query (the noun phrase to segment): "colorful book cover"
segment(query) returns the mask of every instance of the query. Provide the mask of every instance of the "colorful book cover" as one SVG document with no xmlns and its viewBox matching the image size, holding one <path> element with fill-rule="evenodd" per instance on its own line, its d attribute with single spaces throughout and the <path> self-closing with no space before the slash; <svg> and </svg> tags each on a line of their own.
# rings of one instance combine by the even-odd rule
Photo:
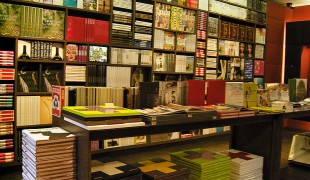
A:
<svg viewBox="0 0 310 180">
<path fill-rule="evenodd" d="M 77 0 L 64 0 L 63 5 L 63 6 L 74 7 L 72 8 L 77 8 Z"/>
<path fill-rule="evenodd" d="M 53 10 L 47 9 L 43 9 L 43 15 L 42 36 L 43 38 L 52 39 L 63 40 L 64 38 L 64 28 L 65 12 L 63 11 Z"/>
<path fill-rule="evenodd" d="M 63 86 L 52 86 L 52 115 L 56 116 L 57 117 L 61 117 L 62 106 L 63 107 L 65 103 L 65 87 Z"/>
<path fill-rule="evenodd" d="M 221 30 L 220 34 L 221 38 L 229 38 L 230 23 L 226 21 L 221 20 L 221 27 L 220 32 Z"/>
<path fill-rule="evenodd" d="M 164 32 L 164 49 L 170 50 L 174 50 L 175 48 L 175 37 L 173 32 Z"/>
<path fill-rule="evenodd" d="M 89 53 L 89 61 L 103 62 L 107 62 L 108 51 L 108 47 L 100 46 L 90 46 Z"/>
<path fill-rule="evenodd" d="M 243 95 L 244 93 L 243 102 L 243 106 L 246 108 L 253 107 L 257 106 L 257 85 L 254 83 L 243 83 Z"/>
<path fill-rule="evenodd" d="M 0 34 L 3 35 L 14 36 L 18 36 L 20 35 L 21 17 L 21 6 L 19 5 L 13 4 L 9 4 L 0 2 Z"/>
<path fill-rule="evenodd" d="M 264 61 L 262 60 L 254 60 L 254 75 L 264 75 Z"/>
<path fill-rule="evenodd" d="M 181 33 L 180 33 L 178 34 L 177 35 L 177 49 L 175 50 L 180 51 L 186 51 L 186 38 L 185 34 Z"/>
<path fill-rule="evenodd" d="M 96 11 L 97 9 L 97 0 L 83 0 L 83 9 L 87 10 Z"/>
<path fill-rule="evenodd" d="M 170 12 L 171 6 L 166 4 L 157 3 L 155 4 L 156 12 L 155 23 L 155 27 L 159 28 L 168 29 L 169 29 L 170 25 L 169 23 L 170 21 Z"/>
<path fill-rule="evenodd" d="M 186 72 L 189 73 L 193 73 L 194 67 L 194 56 L 187 56 L 186 59 Z"/>
<path fill-rule="evenodd" d="M 66 49 L 66 61 L 71 62 L 76 62 L 78 57 L 78 46 L 75 44 L 67 44 Z"/>
<path fill-rule="evenodd" d="M 208 19 L 208 36 L 211 36 L 218 37 L 218 27 L 219 21 L 218 23 L 219 19 L 218 18 L 212 17 L 209 16 Z"/>
<path fill-rule="evenodd" d="M 289 94 L 289 98 L 291 102 L 296 102 L 304 100 L 307 96 L 307 79 L 300 79 L 296 78 L 294 79 L 290 79 L 288 80 Z"/>
</svg>

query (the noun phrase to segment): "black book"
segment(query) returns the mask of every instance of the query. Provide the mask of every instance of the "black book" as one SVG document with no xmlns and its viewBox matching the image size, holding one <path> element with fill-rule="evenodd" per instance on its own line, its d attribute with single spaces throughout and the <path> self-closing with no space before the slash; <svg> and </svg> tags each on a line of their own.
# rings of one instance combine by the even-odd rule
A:
<svg viewBox="0 0 310 180">
<path fill-rule="evenodd" d="M 18 71 L 17 86 L 17 91 L 20 92 L 37 92 L 39 91 L 38 87 L 39 81 L 38 74 L 39 72 L 33 69 L 29 69 L 25 67 L 22 67 L 22 69 Z"/>
<path fill-rule="evenodd" d="M 62 79 L 63 75 L 62 70 L 56 67 L 52 66 L 47 66 L 42 68 L 41 77 L 41 91 L 44 92 L 52 92 L 52 85 L 58 85 L 58 86 L 62 85 Z"/>
</svg>

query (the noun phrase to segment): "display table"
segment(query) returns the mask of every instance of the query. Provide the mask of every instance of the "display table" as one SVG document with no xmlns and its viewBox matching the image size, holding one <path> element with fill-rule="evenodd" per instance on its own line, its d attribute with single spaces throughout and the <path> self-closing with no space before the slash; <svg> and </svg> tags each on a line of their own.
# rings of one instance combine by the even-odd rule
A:
<svg viewBox="0 0 310 180">
<path fill-rule="evenodd" d="M 210 120 L 203 122 L 189 122 L 180 124 L 160 125 L 149 125 L 136 127 L 120 128 L 115 129 L 93 130 L 89 131 L 64 120 L 64 118 L 69 116 L 64 111 L 61 118 L 53 117 L 53 125 L 61 127 L 77 136 L 77 175 L 78 179 L 90 179 L 91 166 L 90 165 L 92 154 L 90 147 L 90 143 L 92 140 L 117 138 L 153 134 L 181 131 L 224 126 L 231 126 L 231 133 L 230 148 L 248 152 L 264 157 L 264 166 L 263 171 L 264 175 L 264 179 L 279 179 L 280 175 L 280 163 L 282 139 L 282 126 L 284 114 L 272 114 L 258 115 L 251 117 L 236 118 L 220 120 Z M 69 117 L 74 120 L 72 116 Z"/>
</svg>

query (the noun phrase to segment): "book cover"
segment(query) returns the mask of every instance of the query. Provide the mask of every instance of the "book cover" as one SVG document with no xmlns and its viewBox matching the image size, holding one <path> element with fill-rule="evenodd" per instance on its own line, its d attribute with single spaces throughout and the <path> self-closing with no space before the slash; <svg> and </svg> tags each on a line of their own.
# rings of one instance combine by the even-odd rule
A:
<svg viewBox="0 0 310 180">
<path fill-rule="evenodd" d="M 188 94 L 187 95 L 187 105 L 190 106 L 201 106 L 205 105 L 205 100 L 206 96 L 205 85 L 206 82 L 203 80 L 187 80 L 188 87 L 187 90 Z"/>
<path fill-rule="evenodd" d="M 89 51 L 89 61 L 103 62 L 107 62 L 108 60 L 107 61 L 108 51 L 108 47 L 100 46 L 90 46 Z"/>
<path fill-rule="evenodd" d="M 26 67 L 22 67 L 18 72 L 17 83 L 17 91 L 20 92 L 38 92 L 39 90 L 39 74 L 38 70 L 36 70 L 28 68 L 25 66 Z"/>
<path fill-rule="evenodd" d="M 129 178 L 136 179 L 135 176 L 141 176 L 139 168 L 134 166 L 115 159 L 104 157 L 106 158 L 97 158 L 92 160 L 91 163 L 91 179 L 118 179 Z"/>
<path fill-rule="evenodd" d="M 210 17 L 209 15 L 208 20 L 208 36 L 211 36 L 218 37 L 218 31 L 219 21 L 218 23 L 219 19 L 218 18 Z"/>
<path fill-rule="evenodd" d="M 86 25 L 85 23 L 86 19 L 81 17 L 72 16 L 68 16 L 67 19 L 67 29 L 66 38 L 67 40 L 83 42 L 86 41 Z"/>
<path fill-rule="evenodd" d="M 92 11 L 96 11 L 97 9 L 97 0 L 83 0 L 83 9 Z"/>
<path fill-rule="evenodd" d="M 140 95 L 139 93 L 140 99 L 140 108 L 152 108 L 157 106 L 160 105 L 159 98 L 159 82 L 141 82 L 139 85 Z"/>
<path fill-rule="evenodd" d="M 290 101 L 292 102 L 296 102 L 304 100 L 307 96 L 307 79 L 302 79 L 297 78 L 293 79 L 288 79 L 289 97 Z"/>
<path fill-rule="evenodd" d="M 18 36 L 20 35 L 21 17 L 21 7 L 20 5 L 4 3 L 1 2 L 0 5 L 0 34 L 3 35 L 14 36 Z"/>
<path fill-rule="evenodd" d="M 156 3 L 155 6 L 156 13 L 155 22 L 155 27 L 159 28 L 168 29 L 169 29 L 170 25 L 169 23 L 170 21 L 170 14 L 171 6 L 166 4 Z"/>
<path fill-rule="evenodd" d="M 63 77 L 62 69 L 56 66 L 54 66 L 48 65 L 50 66 L 44 66 L 42 67 L 41 82 L 41 91 L 44 92 L 52 92 L 52 85 L 54 85 L 58 86 L 62 85 Z"/>
<path fill-rule="evenodd" d="M 40 124 L 52 124 L 52 96 L 40 96 Z"/>
<path fill-rule="evenodd" d="M 254 33 L 254 28 L 249 26 L 246 26 L 246 40 L 249 42 L 254 42 L 254 35 L 255 31 Z"/>
<path fill-rule="evenodd" d="M 110 11 L 110 0 L 97 0 L 97 11 L 102 12 L 109 13 Z"/>
<path fill-rule="evenodd" d="M 43 9 L 43 15 L 42 36 L 43 38 L 52 39 L 63 40 L 64 38 L 64 28 L 65 12 L 63 11 L 53 10 L 47 9 Z"/>
<path fill-rule="evenodd" d="M 222 38 L 229 38 L 230 34 L 230 22 L 225 21 L 221 20 L 220 23 L 221 21 L 220 25 L 221 23 L 220 36 Z"/>
<path fill-rule="evenodd" d="M 262 60 L 254 60 L 254 75 L 264 75 L 264 61 Z"/>
<path fill-rule="evenodd" d="M 244 95 L 243 99 L 244 101 L 243 106 L 246 108 L 250 107 L 257 106 L 257 85 L 254 83 L 243 83 L 243 91 Z"/>
<path fill-rule="evenodd" d="M 67 44 L 66 49 L 66 61 L 71 62 L 76 62 L 78 58 L 79 55 L 78 50 L 78 46 L 75 44 Z"/>
<path fill-rule="evenodd" d="M 61 114 L 62 108 L 65 104 L 65 98 L 69 98 L 67 97 L 65 97 L 65 87 L 63 86 L 52 86 L 52 115 L 59 117 L 61 117 Z"/>
<path fill-rule="evenodd" d="M 43 144 L 50 144 L 54 143 L 63 142 L 74 141 L 75 137 L 76 136 L 72 134 L 59 127 L 52 127 L 50 128 L 46 128 L 30 129 L 26 129 L 22 130 L 23 139 L 24 138 L 26 138 L 33 146 L 37 146 Z"/>
<path fill-rule="evenodd" d="M 226 82 L 225 88 L 225 104 L 240 106 L 243 106 L 243 83 L 241 82 Z"/>
<path fill-rule="evenodd" d="M 175 48 L 175 36 L 173 32 L 164 32 L 164 49 L 170 50 L 174 50 Z"/>
<path fill-rule="evenodd" d="M 206 83 L 206 91 L 207 97 L 206 95 L 207 105 L 217 104 L 221 104 L 225 103 L 225 91 L 226 85 L 225 87 L 226 82 L 223 80 L 207 80 Z"/>
<path fill-rule="evenodd" d="M 77 8 L 77 0 L 64 0 L 63 5 L 63 6 L 74 7 L 72 8 Z"/>
<path fill-rule="evenodd" d="M 130 116 L 139 116 L 142 114 L 141 113 L 135 110 L 133 110 L 121 107 L 116 106 L 112 107 L 104 106 L 65 106 L 64 108 L 63 106 L 63 111 L 66 111 L 77 115 L 86 118 L 106 117 L 111 117 Z"/>
<path fill-rule="evenodd" d="M 176 179 L 180 178 L 185 179 L 189 179 L 190 171 L 190 169 L 184 166 L 179 165 L 161 158 L 154 157 L 156 158 L 154 158 L 149 159 L 145 160 L 134 163 L 133 165 L 137 167 L 142 171 L 143 175 L 143 179 Z"/>
<path fill-rule="evenodd" d="M 239 25 L 235 23 L 230 23 L 230 28 L 229 39 L 236 40 L 238 39 L 239 31 L 238 33 L 239 29 Z"/>
</svg>

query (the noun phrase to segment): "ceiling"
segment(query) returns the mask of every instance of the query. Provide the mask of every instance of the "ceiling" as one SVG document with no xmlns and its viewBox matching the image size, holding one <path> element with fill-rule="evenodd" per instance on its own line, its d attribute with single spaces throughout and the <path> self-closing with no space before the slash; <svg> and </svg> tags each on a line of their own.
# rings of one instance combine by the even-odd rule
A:
<svg viewBox="0 0 310 180">
<path fill-rule="evenodd" d="M 280 5 L 286 6 L 286 3 L 292 3 L 292 7 L 302 6 L 309 5 L 310 5 L 310 0 L 268 0 L 270 1 Z"/>
</svg>

